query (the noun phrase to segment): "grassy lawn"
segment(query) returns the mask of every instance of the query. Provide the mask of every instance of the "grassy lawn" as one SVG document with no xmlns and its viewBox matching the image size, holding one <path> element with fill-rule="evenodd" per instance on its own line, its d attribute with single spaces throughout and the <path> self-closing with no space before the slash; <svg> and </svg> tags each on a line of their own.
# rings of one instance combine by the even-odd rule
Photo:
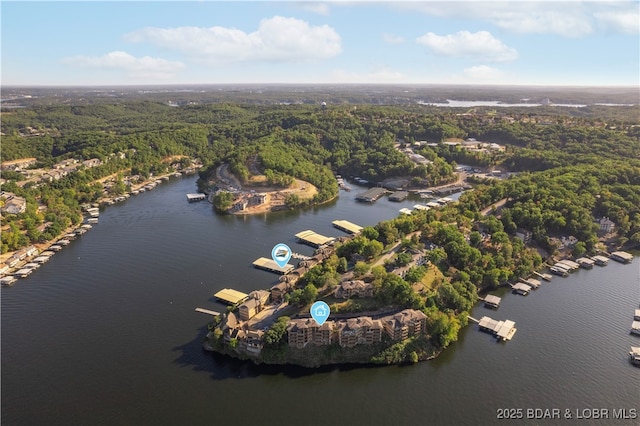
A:
<svg viewBox="0 0 640 426">
<path fill-rule="evenodd" d="M 442 280 L 444 277 L 441 271 L 435 266 L 429 263 L 427 267 L 427 272 L 420 282 L 413 284 L 413 289 L 418 293 L 426 292 L 436 288 L 436 282 Z"/>
</svg>

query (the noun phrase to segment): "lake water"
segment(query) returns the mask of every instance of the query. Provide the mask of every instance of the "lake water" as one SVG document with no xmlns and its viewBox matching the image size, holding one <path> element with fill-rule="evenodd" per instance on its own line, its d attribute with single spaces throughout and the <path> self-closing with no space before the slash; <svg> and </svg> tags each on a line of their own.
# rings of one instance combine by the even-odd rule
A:
<svg viewBox="0 0 640 426">
<path fill-rule="evenodd" d="M 306 229 L 333 236 L 343 235 L 330 222 L 341 218 L 366 226 L 395 216 L 401 207 L 411 207 L 416 201 L 392 203 L 383 198 L 371 205 L 354 202 L 355 191 L 343 193 L 337 201 L 309 210 L 248 217 L 215 216 L 209 203 L 187 203 L 185 194 L 195 190 L 195 178 L 181 178 L 101 212 L 99 225 L 63 250 L 31 276 L 1 291 L 2 362 L 1 367 L 2 425 L 418 425 L 431 424 L 474 425 L 506 423 L 496 418 L 499 409 L 547 409 L 574 410 L 610 409 L 640 409 L 640 370 L 627 361 L 630 345 L 640 346 L 640 337 L 628 334 L 640 298 L 640 260 L 627 265 L 611 262 L 608 267 L 576 272 L 566 279 L 556 277 L 526 297 L 506 294 L 497 312 L 478 306 L 472 315 L 515 320 L 518 331 L 511 342 L 498 344 L 492 336 L 478 331 L 473 323 L 461 332 L 460 339 L 435 360 L 405 367 L 329 367 L 317 370 L 288 367 L 261 367 L 202 351 L 201 343 L 209 316 L 194 312 L 195 307 L 223 310 L 211 297 L 217 290 L 228 287 L 244 291 L 269 287 L 278 277 L 250 266 L 257 257 L 269 256 L 272 245 L 284 241 L 297 251 L 308 255 L 313 249 L 295 243 L 293 234 Z M 579 424 L 637 424 L 638 419 L 578 420 Z M 524 424 L 569 424 L 564 421 L 525 419 Z"/>
</svg>

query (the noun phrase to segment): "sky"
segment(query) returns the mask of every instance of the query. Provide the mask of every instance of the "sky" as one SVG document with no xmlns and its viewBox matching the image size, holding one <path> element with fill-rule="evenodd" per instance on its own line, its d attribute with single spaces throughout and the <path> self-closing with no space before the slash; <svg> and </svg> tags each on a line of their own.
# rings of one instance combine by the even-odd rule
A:
<svg viewBox="0 0 640 426">
<path fill-rule="evenodd" d="M 275 83 L 316 84 L 481 84 L 603 86 L 640 86 L 640 1 L 445 1 L 372 2 L 364 1 L 231 1 L 137 1 L 67 1 L 2 1 L 1 6 L 1 84 L 6 86 L 27 85 L 132 85 Z"/>
</svg>

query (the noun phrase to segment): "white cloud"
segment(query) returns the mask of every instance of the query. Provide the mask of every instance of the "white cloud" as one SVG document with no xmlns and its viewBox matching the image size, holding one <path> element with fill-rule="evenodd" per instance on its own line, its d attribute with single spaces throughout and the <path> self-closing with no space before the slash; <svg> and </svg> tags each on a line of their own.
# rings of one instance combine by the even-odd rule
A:
<svg viewBox="0 0 640 426">
<path fill-rule="evenodd" d="M 466 77 L 474 83 L 499 82 L 504 78 L 505 74 L 500 70 L 496 68 L 484 65 L 479 65 L 467 68 L 463 70 L 464 76 Z"/>
<path fill-rule="evenodd" d="M 180 51 L 195 61 L 215 64 L 248 61 L 303 62 L 329 58 L 341 53 L 341 38 L 335 30 L 327 25 L 313 26 L 302 20 L 276 16 L 269 19 L 263 19 L 255 32 L 247 33 L 238 29 L 216 26 L 208 28 L 198 27 L 155 28 L 149 27 L 125 35 L 125 40 L 132 42 L 149 42 L 164 48 Z"/>
<path fill-rule="evenodd" d="M 329 4 L 325 3 L 308 1 L 304 1 L 306 2 L 294 3 L 294 4 L 301 9 L 320 15 L 327 16 L 330 14 L 330 8 Z"/>
<path fill-rule="evenodd" d="M 640 33 L 640 11 L 636 8 L 635 10 L 617 11 L 611 11 L 599 12 L 594 15 L 600 25 L 609 31 L 616 32 L 620 32 L 628 34 L 636 34 Z"/>
<path fill-rule="evenodd" d="M 404 43 L 405 39 L 403 37 L 390 34 L 386 33 L 385 33 L 381 36 L 383 37 L 383 41 L 388 44 L 400 44 Z"/>
<path fill-rule="evenodd" d="M 460 31 L 456 33 L 442 36 L 430 32 L 418 38 L 417 42 L 429 48 L 434 54 L 442 56 L 463 57 L 468 57 L 480 59 L 487 61 L 503 62 L 515 60 L 518 56 L 517 50 L 509 47 L 486 31 L 480 31 L 473 33 L 466 31 Z"/>
<path fill-rule="evenodd" d="M 454 19 L 480 19 L 491 23 L 503 29 L 516 33 L 555 34 L 567 37 L 582 37 L 590 34 L 594 31 L 595 13 L 608 10 L 614 2 L 576 1 L 469 1 L 460 2 L 410 2 L 402 3 L 392 6 L 412 10 L 416 10 L 429 15 Z M 625 9 L 637 10 L 637 3 L 631 2 L 621 2 Z"/>
<path fill-rule="evenodd" d="M 142 57 L 136 57 L 124 51 L 114 51 L 101 56 L 78 56 L 66 58 L 62 60 L 63 63 L 74 66 L 96 68 L 118 70 L 126 72 L 132 77 L 139 78 L 164 79 L 173 77 L 175 73 L 184 68 L 184 63 L 146 56 Z"/>
</svg>

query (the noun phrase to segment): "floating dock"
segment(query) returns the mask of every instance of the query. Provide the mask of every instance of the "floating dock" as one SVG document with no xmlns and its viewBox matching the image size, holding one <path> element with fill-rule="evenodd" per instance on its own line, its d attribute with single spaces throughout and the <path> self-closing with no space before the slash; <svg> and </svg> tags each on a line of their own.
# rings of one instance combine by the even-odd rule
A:
<svg viewBox="0 0 640 426">
<path fill-rule="evenodd" d="M 387 191 L 383 188 L 375 187 L 377 188 L 372 188 L 365 192 L 357 195 L 355 199 L 358 201 L 367 202 L 373 202 L 377 200 L 384 195 Z"/>
<path fill-rule="evenodd" d="M 527 278 L 526 280 L 522 279 L 521 279 L 523 283 L 529 286 L 534 289 L 537 289 L 541 284 L 542 283 L 538 280 L 533 278 Z"/>
<path fill-rule="evenodd" d="M 517 283 L 513 285 L 511 285 L 512 289 L 512 292 L 518 294 L 525 295 L 525 296 L 531 291 L 532 287 L 526 284 L 522 283 Z"/>
<path fill-rule="evenodd" d="M 551 273 L 559 276 L 566 277 L 568 276 L 568 272 L 564 269 L 554 266 L 551 266 L 549 269 Z"/>
<path fill-rule="evenodd" d="M 538 276 L 544 280 L 547 281 L 551 281 L 552 277 L 553 277 L 551 274 L 543 273 L 534 272 L 534 274 Z"/>
<path fill-rule="evenodd" d="M 201 201 L 206 199 L 206 194 L 202 193 L 188 193 L 187 195 L 186 193 L 187 200 L 190 202 Z"/>
<path fill-rule="evenodd" d="M 425 211 L 430 210 L 430 207 L 422 204 L 417 204 L 412 207 L 416 210 L 423 210 Z"/>
<path fill-rule="evenodd" d="M 410 194 L 406 191 L 397 191 L 388 196 L 389 201 L 398 202 L 404 201 L 408 196 Z"/>
<path fill-rule="evenodd" d="M 556 266 L 566 266 L 569 272 L 573 272 L 579 269 L 580 265 L 577 263 L 567 259 L 563 259 L 565 260 L 561 260 L 556 263 Z"/>
<path fill-rule="evenodd" d="M 202 308 L 195 308 L 195 311 L 198 312 L 214 316 L 217 316 L 221 314 L 218 312 Z"/>
<path fill-rule="evenodd" d="M 606 257 L 601 255 L 598 255 L 594 256 L 590 259 L 594 260 L 596 265 L 600 266 L 604 266 L 608 265 L 608 263 L 609 259 Z"/>
<path fill-rule="evenodd" d="M 633 259 L 633 255 L 629 253 L 622 251 L 617 251 L 612 253 L 611 254 L 611 259 L 623 263 L 630 263 Z"/>
<path fill-rule="evenodd" d="M 240 302 L 247 298 L 249 295 L 232 289 L 223 289 L 214 294 L 214 298 L 215 297 L 227 303 L 231 304 L 235 304 Z"/>
<path fill-rule="evenodd" d="M 498 308 L 501 302 L 501 298 L 497 296 L 488 294 L 490 295 L 486 295 L 483 299 L 485 307 L 496 309 Z"/>
<path fill-rule="evenodd" d="M 595 260 L 591 259 L 587 257 L 583 257 L 576 259 L 576 261 L 583 269 L 592 269 L 595 264 Z"/>
<path fill-rule="evenodd" d="M 350 234 L 358 234 L 362 231 L 363 227 L 348 221 L 344 220 L 336 220 L 332 222 L 333 226 L 342 231 L 346 232 Z"/>
<path fill-rule="evenodd" d="M 285 274 L 293 270 L 294 266 L 291 264 L 287 264 L 283 267 L 280 267 L 274 260 L 263 257 L 260 258 L 253 262 L 253 266 L 259 269 L 262 269 L 271 272 L 281 274 Z"/>
<path fill-rule="evenodd" d="M 478 323 L 480 330 L 492 333 L 501 341 L 506 341 L 511 340 L 513 336 L 517 330 L 515 327 L 515 322 L 511 321 L 512 320 L 498 321 L 486 316 L 485 316 L 478 320 L 471 317 L 467 317 L 471 320 Z"/>
<path fill-rule="evenodd" d="M 295 236 L 299 242 L 309 245 L 315 248 L 317 248 L 335 241 L 335 237 L 328 237 L 318 234 L 311 230 L 306 230 L 295 234 Z"/>
</svg>

